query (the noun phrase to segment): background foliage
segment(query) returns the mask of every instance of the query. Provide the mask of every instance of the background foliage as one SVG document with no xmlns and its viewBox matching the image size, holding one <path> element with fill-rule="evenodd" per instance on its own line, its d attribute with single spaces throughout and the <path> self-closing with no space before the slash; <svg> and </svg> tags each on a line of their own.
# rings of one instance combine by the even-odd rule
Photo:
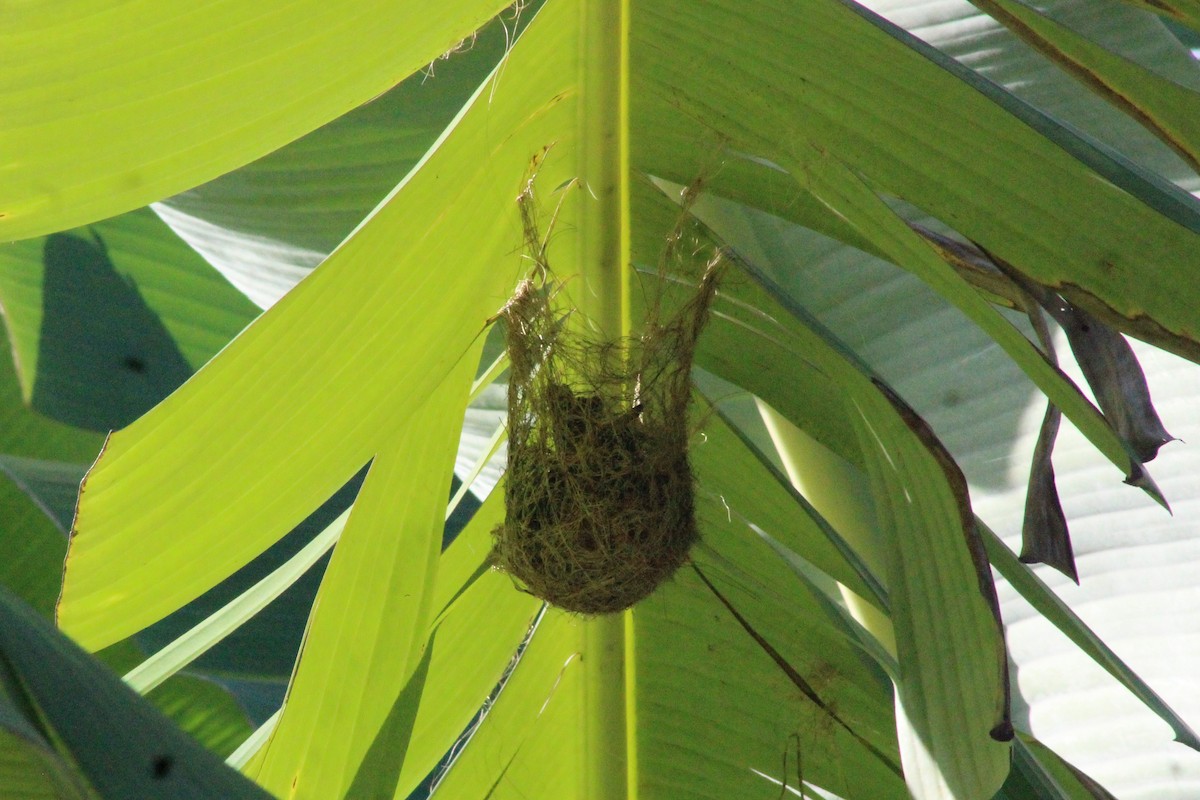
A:
<svg viewBox="0 0 1200 800">
<path fill-rule="evenodd" d="M 6 10 L 0 97 L 0 294 L 13 361 L 0 360 L 0 548 L 0 781 L 5 797 L 410 797 L 781 797 L 1194 797 L 1200 782 L 1195 720 L 1197 458 L 1187 445 L 1161 443 L 1196 439 L 1198 203 L 1194 9 L 1111 3 L 916 2 L 563 1 L 507 9 L 497 0 L 444 2 L 435 16 L 413 3 L 73 3 Z M 503 357 L 488 324 L 530 266 L 515 196 L 532 186 L 571 321 L 617 335 L 637 330 L 648 297 L 681 303 L 698 264 L 720 251 L 732 266 L 696 359 L 692 456 L 703 542 L 671 583 L 624 615 L 584 620 L 543 606 L 486 565 L 491 531 L 502 518 Z M 694 260 L 663 260 L 668 239 L 680 235 Z M 1058 570 L 1018 563 L 1017 550 Z"/>
</svg>

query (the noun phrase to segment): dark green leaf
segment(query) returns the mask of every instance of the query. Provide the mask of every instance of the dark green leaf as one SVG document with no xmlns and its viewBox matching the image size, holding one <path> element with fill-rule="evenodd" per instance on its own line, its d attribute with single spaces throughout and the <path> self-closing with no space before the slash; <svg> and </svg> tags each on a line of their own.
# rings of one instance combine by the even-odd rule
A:
<svg viewBox="0 0 1200 800">
<path fill-rule="evenodd" d="M 127 800 L 131 798 L 160 798 L 164 800 L 208 800 L 212 798 L 268 798 L 266 794 L 185 734 L 105 668 L 8 593 L 0 589 L 0 661 L 11 677 L 10 691 L 19 686 L 21 705 L 36 710 L 38 726 L 55 740 L 104 800 Z"/>
</svg>

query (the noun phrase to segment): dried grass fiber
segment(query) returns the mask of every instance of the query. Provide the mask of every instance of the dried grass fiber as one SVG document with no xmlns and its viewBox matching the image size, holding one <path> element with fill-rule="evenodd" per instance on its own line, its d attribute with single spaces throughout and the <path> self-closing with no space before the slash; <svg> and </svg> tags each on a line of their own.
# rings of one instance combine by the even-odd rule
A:
<svg viewBox="0 0 1200 800">
<path fill-rule="evenodd" d="M 560 608 L 586 614 L 618 613 L 648 596 L 683 564 L 698 536 L 695 520 L 693 478 L 688 461 L 690 374 L 696 343 L 716 293 L 721 264 L 716 260 L 707 267 L 691 300 L 666 322 L 649 319 L 641 336 L 615 341 L 586 339 L 552 308 L 555 287 L 551 280 L 524 280 L 501 314 L 507 325 L 507 347 L 511 362 L 508 404 L 508 456 L 505 489 L 506 522 L 495 531 L 494 563 L 515 578 L 527 591 Z"/>
</svg>

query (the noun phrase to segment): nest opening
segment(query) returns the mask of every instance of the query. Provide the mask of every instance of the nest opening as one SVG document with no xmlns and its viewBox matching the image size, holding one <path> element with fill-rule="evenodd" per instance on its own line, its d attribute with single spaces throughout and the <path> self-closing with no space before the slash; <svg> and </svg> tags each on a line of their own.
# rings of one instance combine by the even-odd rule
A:
<svg viewBox="0 0 1200 800">
<path fill-rule="evenodd" d="M 560 608 L 584 614 L 618 613 L 648 596 L 685 562 L 698 534 L 695 518 L 693 477 L 688 460 L 690 375 L 696 340 L 708 316 L 721 268 L 720 258 L 708 265 L 691 299 L 666 322 L 657 321 L 657 301 L 641 335 L 616 341 L 592 339 L 567 325 L 569 315 L 554 312 L 555 284 L 549 279 L 523 281 L 500 315 L 507 323 L 506 342 L 511 364 L 508 394 L 508 454 L 505 489 L 506 520 L 494 533 L 493 563 L 511 575 L 525 590 Z"/>
</svg>

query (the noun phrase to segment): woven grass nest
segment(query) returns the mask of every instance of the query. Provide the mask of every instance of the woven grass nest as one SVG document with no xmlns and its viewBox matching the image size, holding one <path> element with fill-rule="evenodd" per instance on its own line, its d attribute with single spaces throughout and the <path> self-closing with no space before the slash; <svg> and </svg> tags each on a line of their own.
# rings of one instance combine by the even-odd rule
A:
<svg viewBox="0 0 1200 800">
<path fill-rule="evenodd" d="M 501 313 L 507 324 L 507 347 L 511 362 L 508 402 L 508 454 L 505 490 L 507 517 L 494 534 L 493 562 L 519 582 L 526 591 L 560 608 L 586 614 L 618 613 L 648 596 L 686 562 L 690 548 L 698 539 L 694 510 L 693 476 L 688 461 L 690 374 L 695 346 L 716 292 L 720 264 L 714 261 L 707 267 L 690 301 L 663 324 L 651 317 L 642 335 L 614 342 L 581 338 L 550 305 L 555 291 L 551 281 L 524 281 Z"/>
</svg>

